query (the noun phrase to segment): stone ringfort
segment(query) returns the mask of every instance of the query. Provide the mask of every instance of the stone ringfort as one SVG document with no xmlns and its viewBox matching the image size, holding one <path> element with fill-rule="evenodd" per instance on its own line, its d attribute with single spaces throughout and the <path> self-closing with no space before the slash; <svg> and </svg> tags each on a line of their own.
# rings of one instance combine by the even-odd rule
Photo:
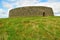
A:
<svg viewBox="0 0 60 40">
<path fill-rule="evenodd" d="M 26 16 L 24 17 L 33 16 L 54 16 L 52 8 L 43 6 L 25 6 L 27 7 L 23 7 L 12 9 L 9 11 L 9 17 L 21 17 Z"/>
</svg>

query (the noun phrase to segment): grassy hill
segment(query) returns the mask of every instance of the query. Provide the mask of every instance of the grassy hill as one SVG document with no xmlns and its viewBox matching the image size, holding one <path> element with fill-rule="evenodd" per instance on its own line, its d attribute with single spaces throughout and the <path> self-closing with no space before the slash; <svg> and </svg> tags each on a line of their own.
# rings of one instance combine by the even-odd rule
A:
<svg viewBox="0 0 60 40">
<path fill-rule="evenodd" d="M 6 18 L 2 19 L 4 18 L 0 19 L 0 40 L 60 40 L 60 17 L 20 17 L 18 18 Z"/>
</svg>

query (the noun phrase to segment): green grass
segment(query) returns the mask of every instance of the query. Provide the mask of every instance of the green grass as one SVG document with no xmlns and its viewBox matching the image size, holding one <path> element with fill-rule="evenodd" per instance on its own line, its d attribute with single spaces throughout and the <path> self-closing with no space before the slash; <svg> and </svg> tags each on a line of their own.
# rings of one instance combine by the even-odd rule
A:
<svg viewBox="0 0 60 40">
<path fill-rule="evenodd" d="M 6 18 L 2 19 L 4 18 L 0 19 L 0 40 L 60 40 L 60 17 L 20 17 L 18 18 Z"/>
</svg>

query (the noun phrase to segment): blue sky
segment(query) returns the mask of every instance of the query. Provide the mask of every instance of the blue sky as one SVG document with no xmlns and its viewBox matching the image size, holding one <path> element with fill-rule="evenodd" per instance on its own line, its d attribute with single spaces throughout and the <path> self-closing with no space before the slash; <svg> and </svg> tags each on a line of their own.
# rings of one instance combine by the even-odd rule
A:
<svg viewBox="0 0 60 40">
<path fill-rule="evenodd" d="M 0 0 L 0 18 L 5 18 L 9 17 L 9 10 L 13 9 L 14 8 L 26 6 L 43 6 L 52 7 L 54 12 L 55 17 L 56 16 L 60 16 L 60 0 Z"/>
</svg>

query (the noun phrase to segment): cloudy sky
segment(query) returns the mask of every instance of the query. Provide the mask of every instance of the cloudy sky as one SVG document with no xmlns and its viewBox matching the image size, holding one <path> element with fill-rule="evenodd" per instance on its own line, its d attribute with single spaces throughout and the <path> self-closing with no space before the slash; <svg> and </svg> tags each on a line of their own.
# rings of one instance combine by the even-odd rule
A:
<svg viewBox="0 0 60 40">
<path fill-rule="evenodd" d="M 43 6 L 52 7 L 54 12 L 55 17 L 56 16 L 60 16 L 60 0 L 0 0 L 0 18 L 4 18 L 9 17 L 9 10 L 13 9 L 14 8 L 26 6 Z"/>
</svg>

